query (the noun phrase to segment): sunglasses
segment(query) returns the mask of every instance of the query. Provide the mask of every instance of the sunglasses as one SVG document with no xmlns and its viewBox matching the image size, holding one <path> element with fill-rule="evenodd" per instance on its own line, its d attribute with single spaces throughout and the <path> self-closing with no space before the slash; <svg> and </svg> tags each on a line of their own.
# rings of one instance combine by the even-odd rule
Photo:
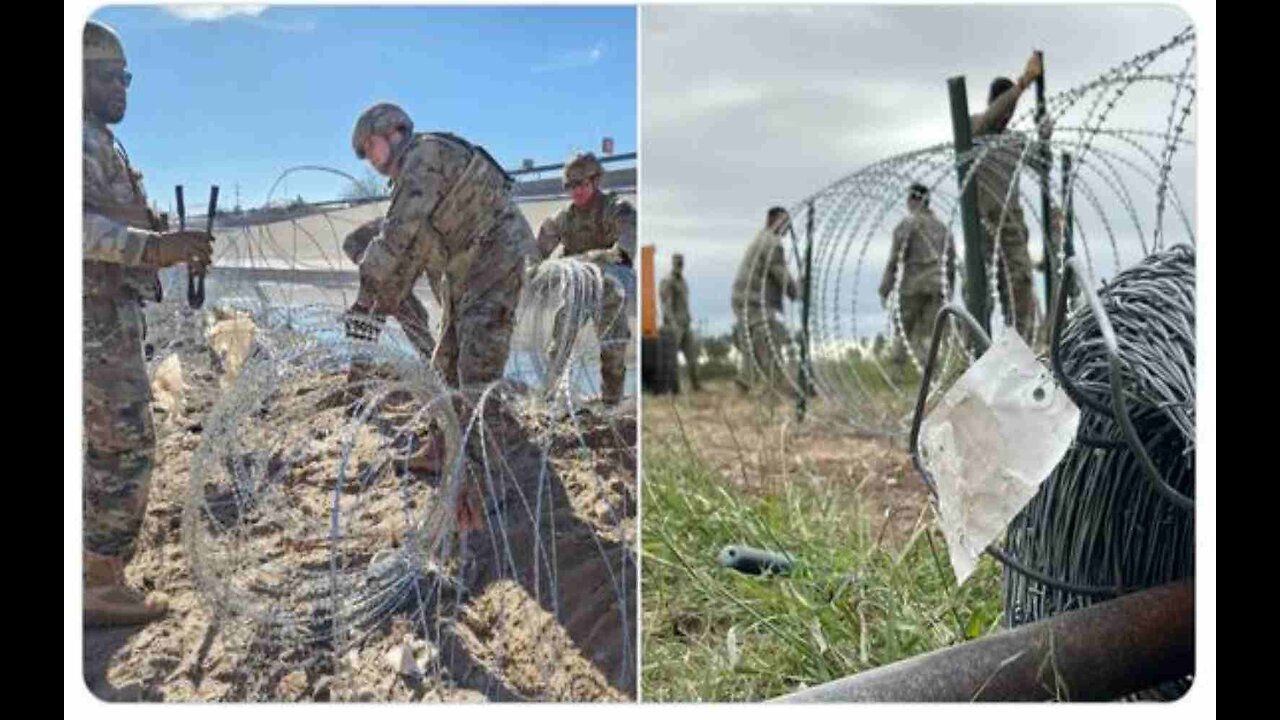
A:
<svg viewBox="0 0 1280 720">
<path fill-rule="evenodd" d="M 129 71 L 123 70 L 99 70 L 94 73 L 94 77 L 100 82 L 105 84 L 109 84 L 114 81 L 120 82 L 125 88 L 129 88 L 131 84 L 132 75 Z"/>
<path fill-rule="evenodd" d="M 588 182 L 584 179 L 579 179 L 570 181 L 565 184 L 565 188 L 572 190 L 584 185 Z"/>
</svg>

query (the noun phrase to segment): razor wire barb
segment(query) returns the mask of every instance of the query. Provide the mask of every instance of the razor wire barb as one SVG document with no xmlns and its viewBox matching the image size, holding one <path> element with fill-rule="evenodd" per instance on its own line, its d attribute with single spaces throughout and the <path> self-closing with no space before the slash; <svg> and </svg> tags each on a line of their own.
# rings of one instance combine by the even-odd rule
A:
<svg viewBox="0 0 1280 720">
<path fill-rule="evenodd" d="M 487 386 L 455 389 L 440 380 L 420 346 L 441 314 L 422 284 L 422 314 L 392 320 L 376 342 L 347 339 L 342 326 L 358 282 L 355 265 L 343 253 L 343 237 L 385 210 L 377 202 L 307 206 L 292 216 L 218 229 L 205 311 L 191 311 L 180 291 L 147 308 L 153 368 L 174 355 L 228 362 L 215 338 L 223 325 L 239 323 L 252 337 L 237 374 L 228 375 L 202 418 L 182 521 L 184 549 L 197 592 L 223 628 L 263 663 L 245 697 L 275 699 L 277 679 L 291 671 L 332 678 L 335 697 L 355 698 L 372 673 L 381 682 L 395 673 L 378 663 L 352 662 L 365 647 L 400 647 L 390 628 L 408 626 L 415 641 L 432 649 L 422 661 L 423 681 L 449 687 L 462 681 L 459 668 L 470 668 L 470 685 L 495 698 L 577 700 L 635 695 L 635 405 L 606 410 L 597 403 L 599 376 L 596 322 L 629 322 L 626 313 L 602 319 L 604 284 L 621 280 L 574 258 L 546 260 L 525 275 L 505 377 Z M 283 171 L 270 193 L 294 173 L 347 174 L 327 167 L 299 166 Z M 370 370 L 349 386 L 347 372 L 354 359 Z M 179 286 L 178 273 L 167 274 L 166 285 Z"/>
<path fill-rule="evenodd" d="M 930 188 L 930 207 L 950 232 L 957 263 L 964 255 L 958 200 L 964 187 L 1003 193 L 1004 188 L 990 187 L 979 168 L 997 165 L 1011 180 L 996 220 L 988 220 L 982 234 L 994 238 L 1013 228 L 1038 247 L 1046 229 L 1038 212 L 1023 212 L 1023 208 L 1039 208 L 1039 154 L 1043 143 L 1049 147 L 1053 213 L 1062 217 L 1071 194 L 1071 237 L 1093 275 L 1110 276 L 1150 254 L 1179 243 L 1194 245 L 1192 209 L 1180 194 L 1178 182 L 1187 172 L 1173 162 L 1194 144 L 1187 130 L 1195 103 L 1194 34 L 1189 27 L 1162 44 L 1118 64 L 1093 79 L 1046 98 L 1046 116 L 1053 129 L 1049 139 L 1039 139 L 1033 107 L 1023 107 L 1003 133 L 977 137 L 973 148 L 959 156 L 951 143 L 940 143 L 879 160 L 792 204 L 790 212 L 797 228 L 804 227 L 813 207 L 813 269 L 809 335 L 810 381 L 820 400 L 814 411 L 868 433 L 903 438 L 907 431 L 924 358 L 904 337 L 901 306 L 902 258 L 887 257 L 893 225 L 906 214 L 907 188 L 916 181 Z M 800 310 L 794 302 L 786 315 L 784 336 L 750 327 L 742 330 L 744 347 L 761 347 L 780 378 L 783 393 L 799 393 Z M 1003 243 L 991 242 L 983 262 L 994 317 L 1011 317 L 1014 291 L 1001 256 Z M 953 321 L 932 383 L 943 388 L 974 359 Z M 1064 249 L 1061 232 L 1050 226 L 1054 246 L 1044 263 L 1059 287 Z M 889 261 L 897 265 L 895 282 L 883 311 L 875 294 L 880 272 Z M 1046 299 L 1036 296 L 1035 344 L 1042 348 L 1048 343 Z M 962 297 L 965 280 L 961 271 L 953 288 L 944 277 L 939 300 Z M 909 362 L 906 368 L 893 367 L 889 357 L 899 342 Z M 798 277 L 803 251 L 788 254 Z M 1071 156 L 1071 174 L 1063 178 L 1060 158 Z M 740 362 L 759 364 L 751 352 L 743 352 Z M 956 168 L 970 167 L 957 188 Z M 1168 108 L 1161 114 L 1143 110 L 1150 107 Z M 1171 211 L 1177 221 L 1165 222 Z"/>
<path fill-rule="evenodd" d="M 1004 134 L 975 138 L 975 147 L 959 156 L 949 142 L 895 155 L 858 170 L 792 205 L 791 216 L 814 227 L 809 377 L 821 401 L 812 410 L 866 432 L 894 437 L 908 435 L 922 376 L 930 378 L 926 396 L 935 399 L 974 360 L 963 324 L 947 315 L 934 367 L 926 374 L 916 348 L 904 339 L 901 305 L 903 257 L 888 258 L 891 225 L 904 214 L 908 186 L 918 182 L 930 188 L 931 207 L 950 231 L 956 256 L 963 257 L 958 197 L 975 182 L 980 191 L 1002 190 L 986 186 L 979 166 L 1003 153 L 1016 159 L 1007 168 L 1011 181 L 995 222 L 982 229 L 986 238 L 999 237 L 1009 222 L 1031 239 L 1046 231 L 1037 213 L 1022 213 L 1021 206 L 1038 207 L 1040 142 L 1049 144 L 1049 186 L 1058 190 L 1052 204 L 1064 225 L 1041 271 L 1052 273 L 1059 301 L 1072 308 L 1049 333 L 1045 320 L 1055 312 L 1049 303 L 1039 306 L 1032 340 L 1082 413 L 1077 439 L 1031 501 L 1009 525 L 1003 547 L 990 550 L 1004 565 L 1005 625 L 1022 625 L 1123 593 L 1194 576 L 1195 341 L 1195 244 L 1193 208 L 1178 192 L 1190 170 L 1174 163 L 1194 145 L 1188 131 L 1195 104 L 1194 33 L 1189 27 L 1163 44 L 1116 65 L 1092 80 L 1046 99 L 1052 139 L 1028 140 L 1038 135 L 1033 108 L 1017 114 Z M 1077 293 L 1062 294 L 1068 238 L 1088 272 L 1074 282 L 1103 281 L 1098 294 L 1119 346 L 1120 380 L 1113 388 L 1109 356 L 1100 323 Z M 1014 299 L 999 289 L 1002 243 L 991 242 L 983 263 L 995 317 L 1009 318 Z M 776 342 L 772 333 L 752 338 L 749 326 L 746 343 L 766 344 L 775 367 L 795 366 L 789 341 Z M 885 263 L 896 263 L 895 284 L 882 313 L 870 291 Z M 887 347 L 901 341 L 915 374 L 888 369 Z M 1144 697 L 1175 698 L 1191 686 L 1189 678 L 1144 692 Z M 943 272 L 942 303 L 964 294 L 949 285 Z M 798 372 L 788 371 L 784 391 L 798 392 Z M 795 337 L 800 313 L 793 306 L 786 335 Z M 868 325 L 879 325 L 887 342 L 869 336 Z M 993 328 L 995 335 L 1013 331 L 1007 319 Z M 1128 430 L 1116 413 L 1121 405 L 1127 410 Z M 1140 460 L 1142 453 L 1151 458 L 1155 476 Z M 1123 403 L 1113 402 L 1114 388 L 1121 388 Z M 957 168 L 969 166 L 956 187 Z M 1134 436 L 1142 444 L 1141 455 L 1130 443 Z"/>
</svg>

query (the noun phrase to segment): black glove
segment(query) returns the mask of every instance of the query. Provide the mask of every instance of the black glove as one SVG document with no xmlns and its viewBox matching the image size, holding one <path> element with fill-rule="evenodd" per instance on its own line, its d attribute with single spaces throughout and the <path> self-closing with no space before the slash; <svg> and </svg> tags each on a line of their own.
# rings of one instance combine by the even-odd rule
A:
<svg viewBox="0 0 1280 720">
<path fill-rule="evenodd" d="M 371 314 L 368 309 L 354 304 L 344 315 L 344 322 L 346 337 L 353 339 L 374 342 L 378 339 L 386 318 Z"/>
</svg>

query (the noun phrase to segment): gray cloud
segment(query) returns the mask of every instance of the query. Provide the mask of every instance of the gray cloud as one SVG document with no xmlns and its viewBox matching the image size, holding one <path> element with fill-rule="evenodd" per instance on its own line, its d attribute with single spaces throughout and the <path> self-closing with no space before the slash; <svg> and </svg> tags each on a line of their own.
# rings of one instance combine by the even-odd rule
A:
<svg viewBox="0 0 1280 720">
<path fill-rule="evenodd" d="M 1179 9 L 1166 7 L 907 7 L 841 6 L 813 7 L 662 5 L 642 8 L 642 217 L 644 242 L 657 244 L 659 274 L 667 273 L 671 253 L 684 252 L 695 313 L 711 332 L 726 331 L 731 321 L 727 295 L 742 249 L 761 226 L 768 205 L 790 205 L 858 169 L 891 155 L 951 141 L 946 78 L 966 75 L 971 109 L 985 104 L 986 86 L 995 75 L 1016 76 L 1033 48 L 1044 50 L 1049 94 L 1090 81 L 1114 65 L 1166 41 L 1191 22 Z M 1172 95 L 1165 88 L 1133 88 L 1107 125 L 1163 130 Z M 1190 205 L 1192 152 L 1185 148 L 1175 158 L 1176 185 Z M 877 273 L 888 248 L 871 245 L 862 273 Z M 1118 201 L 1104 197 L 1104 212 L 1119 213 Z M 1103 229 L 1090 227 L 1093 236 L 1106 248 Z M 860 292 L 875 284 L 869 275 L 862 275 Z M 1100 180 L 1092 179 L 1101 196 L 1108 196 Z M 895 215 L 884 230 L 886 245 Z M 1028 93 L 1019 110 L 1032 106 Z M 1069 118 L 1083 119 L 1083 108 Z"/>
</svg>

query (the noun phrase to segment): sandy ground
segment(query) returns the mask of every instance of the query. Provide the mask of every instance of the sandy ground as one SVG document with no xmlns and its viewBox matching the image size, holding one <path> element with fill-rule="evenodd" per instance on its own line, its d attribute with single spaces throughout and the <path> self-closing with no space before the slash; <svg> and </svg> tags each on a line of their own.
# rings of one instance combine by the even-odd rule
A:
<svg viewBox="0 0 1280 720">
<path fill-rule="evenodd" d="M 912 464 L 904 442 L 867 436 L 834 422 L 820 399 L 811 401 L 816 404 L 805 421 L 797 422 L 794 401 L 742 394 L 730 380 L 704 382 L 703 392 L 643 397 L 643 440 L 647 453 L 652 448 L 690 449 L 720 472 L 726 482 L 748 493 L 773 494 L 788 482 L 843 483 L 857 488 L 875 517 L 886 518 L 885 538 L 890 544 L 907 539 L 928 502 L 927 492 Z"/>
<path fill-rule="evenodd" d="M 593 451 L 584 454 L 574 438 L 552 432 L 550 463 L 558 480 L 556 549 L 559 554 L 559 606 L 553 609 L 524 574 L 491 573 L 470 586 L 471 593 L 453 609 L 448 645 L 439 647 L 416 631 L 407 611 L 389 617 L 331 667 L 304 665 L 267 643 L 241 620 L 219 618 L 197 590 L 182 539 L 183 508 L 188 495 L 190 462 L 202 439 L 202 419 L 220 394 L 219 374 L 207 350 L 197 347 L 182 351 L 182 397 L 163 391 L 154 405 L 160 439 L 147 512 L 136 555 L 126 571 L 131 585 L 167 594 L 172 609 L 166 618 L 146 626 L 85 631 L 84 680 L 94 694 L 106 700 L 185 701 L 471 701 L 525 699 L 625 701 L 634 697 L 634 644 L 635 624 L 615 622 L 621 612 L 635 618 L 634 554 L 624 551 L 635 543 L 634 407 L 609 414 L 586 412 L 577 422 Z M 417 680 L 397 673 L 388 659 L 407 645 L 427 671 Z M 629 566 L 623 599 L 607 581 L 601 548 L 612 566 Z M 318 457 L 302 474 L 318 476 L 333 465 L 331 457 Z M 316 477 L 315 491 L 324 494 L 322 478 Z"/>
</svg>

